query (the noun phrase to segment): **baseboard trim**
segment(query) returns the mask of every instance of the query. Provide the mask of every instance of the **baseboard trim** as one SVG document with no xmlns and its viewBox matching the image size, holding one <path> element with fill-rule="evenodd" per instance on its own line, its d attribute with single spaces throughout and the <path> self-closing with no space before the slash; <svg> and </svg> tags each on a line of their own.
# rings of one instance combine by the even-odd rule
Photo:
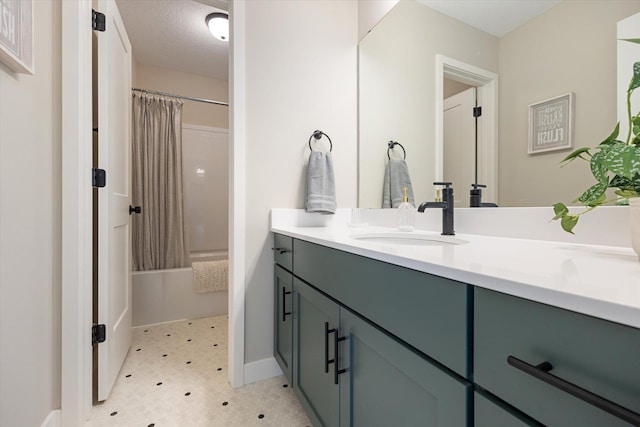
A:
<svg viewBox="0 0 640 427">
<path fill-rule="evenodd" d="M 271 357 L 249 363 L 245 363 L 244 368 L 244 383 L 248 384 L 284 374 L 273 356 Z"/>
<path fill-rule="evenodd" d="M 55 411 L 51 411 L 47 417 L 41 425 L 41 427 L 61 427 L 61 411 L 59 410 L 53 410 Z"/>
</svg>

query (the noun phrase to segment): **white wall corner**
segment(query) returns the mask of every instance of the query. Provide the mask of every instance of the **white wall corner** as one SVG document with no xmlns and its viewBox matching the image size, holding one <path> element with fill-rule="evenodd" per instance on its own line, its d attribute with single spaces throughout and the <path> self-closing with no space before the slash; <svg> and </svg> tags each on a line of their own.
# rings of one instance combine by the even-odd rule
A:
<svg viewBox="0 0 640 427">
<path fill-rule="evenodd" d="M 244 381 L 245 385 L 247 384 L 282 375 L 284 374 L 273 356 L 268 358 L 262 359 L 254 362 L 246 363 L 244 366 Z"/>
<path fill-rule="evenodd" d="M 59 410 L 53 410 L 55 411 L 51 411 L 47 417 L 41 425 L 41 427 L 61 427 L 61 411 Z"/>
</svg>

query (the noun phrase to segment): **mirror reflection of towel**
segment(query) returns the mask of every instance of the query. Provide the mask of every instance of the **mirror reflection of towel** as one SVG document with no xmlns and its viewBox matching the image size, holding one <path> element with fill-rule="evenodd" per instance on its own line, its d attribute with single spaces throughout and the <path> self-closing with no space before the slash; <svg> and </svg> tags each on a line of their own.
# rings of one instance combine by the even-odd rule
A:
<svg viewBox="0 0 640 427">
<path fill-rule="evenodd" d="M 388 159 L 385 171 L 383 189 L 383 208 L 396 208 L 401 204 L 404 195 L 403 188 L 406 186 L 410 204 L 415 205 L 411 181 L 409 174 L 407 163 L 404 159 L 393 159 Z"/>
<path fill-rule="evenodd" d="M 307 171 L 307 188 L 306 211 L 325 214 L 334 214 L 336 210 L 335 184 L 334 171 L 331 154 L 330 152 L 311 151 Z"/>
</svg>

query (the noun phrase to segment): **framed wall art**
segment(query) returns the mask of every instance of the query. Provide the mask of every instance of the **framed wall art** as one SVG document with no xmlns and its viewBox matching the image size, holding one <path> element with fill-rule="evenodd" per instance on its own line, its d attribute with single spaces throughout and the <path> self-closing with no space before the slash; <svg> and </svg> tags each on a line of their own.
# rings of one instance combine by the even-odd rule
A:
<svg viewBox="0 0 640 427">
<path fill-rule="evenodd" d="M 33 59 L 33 0 L 0 0 L 0 61 L 17 73 L 23 73 L 34 74 Z"/>
<path fill-rule="evenodd" d="M 528 154 L 534 154 L 558 150 L 568 149 L 573 147 L 574 128 L 574 119 L 575 97 L 574 93 L 568 93 L 557 97 L 533 104 L 529 105 L 529 137 Z"/>
</svg>

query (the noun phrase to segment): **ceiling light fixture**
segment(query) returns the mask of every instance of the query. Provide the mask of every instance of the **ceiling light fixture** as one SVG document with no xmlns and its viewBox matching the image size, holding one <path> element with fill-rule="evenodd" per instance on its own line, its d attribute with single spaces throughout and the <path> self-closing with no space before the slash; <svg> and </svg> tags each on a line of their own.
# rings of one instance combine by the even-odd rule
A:
<svg viewBox="0 0 640 427">
<path fill-rule="evenodd" d="M 229 41 L 229 24 L 228 15 L 223 13 L 211 13 L 204 19 L 212 35 L 216 38 L 223 41 Z"/>
</svg>

